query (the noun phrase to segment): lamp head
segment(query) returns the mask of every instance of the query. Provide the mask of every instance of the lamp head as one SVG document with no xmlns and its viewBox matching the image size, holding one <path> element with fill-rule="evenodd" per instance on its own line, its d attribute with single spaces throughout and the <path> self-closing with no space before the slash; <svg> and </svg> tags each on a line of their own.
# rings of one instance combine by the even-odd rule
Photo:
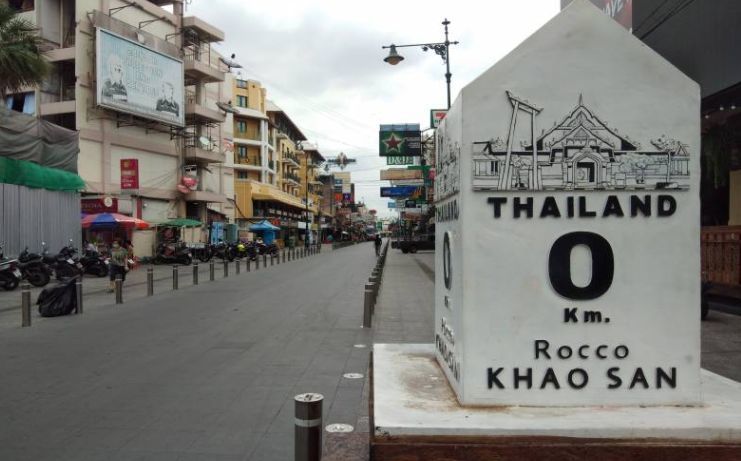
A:
<svg viewBox="0 0 741 461">
<path fill-rule="evenodd" d="M 395 45 L 391 44 L 389 54 L 385 59 L 384 57 L 384 61 L 392 65 L 396 65 L 403 60 L 404 60 L 404 57 L 398 54 Z"/>
</svg>

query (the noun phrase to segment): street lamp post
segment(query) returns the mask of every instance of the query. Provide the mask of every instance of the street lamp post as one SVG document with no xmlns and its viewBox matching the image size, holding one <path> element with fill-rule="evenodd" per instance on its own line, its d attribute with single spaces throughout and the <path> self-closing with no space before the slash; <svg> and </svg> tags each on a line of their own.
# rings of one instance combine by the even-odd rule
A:
<svg viewBox="0 0 741 461">
<path fill-rule="evenodd" d="M 397 53 L 397 48 L 408 47 L 421 47 L 423 51 L 427 51 L 431 49 L 442 58 L 446 66 L 446 72 L 445 74 L 447 86 L 447 108 L 449 109 L 451 105 L 451 92 L 450 85 L 452 75 L 450 71 L 449 46 L 458 44 L 458 41 L 450 41 L 448 35 L 448 26 L 451 22 L 446 19 L 442 23 L 444 26 L 445 38 L 444 42 L 398 45 L 392 44 L 388 46 L 382 46 L 382 49 L 389 49 L 389 55 L 383 60 L 392 65 L 396 65 L 405 58 Z"/>
</svg>

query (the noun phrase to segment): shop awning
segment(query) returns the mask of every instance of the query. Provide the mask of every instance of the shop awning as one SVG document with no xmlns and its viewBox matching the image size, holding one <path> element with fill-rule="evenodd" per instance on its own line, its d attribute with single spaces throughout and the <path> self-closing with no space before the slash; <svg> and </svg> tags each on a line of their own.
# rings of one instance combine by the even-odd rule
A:
<svg viewBox="0 0 741 461">
<path fill-rule="evenodd" d="M 251 231 L 276 231 L 280 230 L 280 228 L 273 225 L 266 220 L 257 223 L 250 226 L 249 229 Z"/>
</svg>

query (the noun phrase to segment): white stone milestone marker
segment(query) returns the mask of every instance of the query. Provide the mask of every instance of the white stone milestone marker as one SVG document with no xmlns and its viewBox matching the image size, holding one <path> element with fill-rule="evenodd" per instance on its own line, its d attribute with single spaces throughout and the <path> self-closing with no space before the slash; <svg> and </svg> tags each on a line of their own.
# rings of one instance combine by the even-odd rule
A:
<svg viewBox="0 0 741 461">
<path fill-rule="evenodd" d="M 700 400 L 700 260 L 699 255 L 700 87 L 588 2 L 577 0 L 485 73 L 464 88 L 438 130 L 436 198 L 436 355 L 462 405 L 530 405 L 539 406 L 699 404 Z"/>
</svg>

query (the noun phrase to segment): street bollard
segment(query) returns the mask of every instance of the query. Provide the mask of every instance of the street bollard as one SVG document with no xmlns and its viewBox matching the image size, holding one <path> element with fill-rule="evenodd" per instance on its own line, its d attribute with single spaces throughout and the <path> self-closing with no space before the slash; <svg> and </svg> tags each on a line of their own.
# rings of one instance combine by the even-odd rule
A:
<svg viewBox="0 0 741 461">
<path fill-rule="evenodd" d="M 363 328 L 372 328 L 373 297 L 373 289 L 371 284 L 366 284 L 364 292 L 364 300 L 363 323 Z"/>
<path fill-rule="evenodd" d="M 154 292 L 154 270 L 153 266 L 149 266 L 147 269 L 147 296 L 153 296 Z"/>
<path fill-rule="evenodd" d="M 21 301 L 22 323 L 22 327 L 31 327 L 31 301 L 30 284 L 24 282 L 21 287 Z"/>
<path fill-rule="evenodd" d="M 283 263 L 287 262 L 286 261 L 286 250 L 285 247 L 282 251 L 282 255 Z"/>
<path fill-rule="evenodd" d="M 323 395 L 316 393 L 307 393 L 294 396 L 295 406 L 295 461 L 320 461 L 322 453 L 322 434 L 323 430 L 322 415 Z"/>
<path fill-rule="evenodd" d="M 263 268 L 266 268 L 267 266 L 267 255 L 265 254 L 263 254 Z"/>
<path fill-rule="evenodd" d="M 279 265 L 281 262 L 281 253 L 279 252 L 275 254 L 276 261 L 277 262 L 275 263 Z"/>
<path fill-rule="evenodd" d="M 237 259 L 235 263 L 236 273 L 238 276 L 241 272 L 241 260 Z"/>
<path fill-rule="evenodd" d="M 215 279 L 215 261 L 213 260 L 211 260 L 209 264 L 209 279 L 210 281 L 214 281 Z"/>
<path fill-rule="evenodd" d="M 274 264 L 274 256 L 275 255 L 271 254 L 270 259 L 270 265 L 273 266 Z"/>
<path fill-rule="evenodd" d="M 76 314 L 83 314 L 83 302 L 82 279 L 82 275 L 79 275 L 75 283 L 76 295 L 76 308 L 75 310 Z"/>
<path fill-rule="evenodd" d="M 192 267 L 193 275 L 193 285 L 195 286 L 199 284 L 199 266 L 198 262 L 194 262 Z"/>
<path fill-rule="evenodd" d="M 226 258 L 223 262 L 223 277 L 226 278 L 229 276 L 229 262 Z"/>
<path fill-rule="evenodd" d="M 256 256 L 255 263 L 255 269 L 256 271 L 259 270 L 260 267 L 259 256 Z"/>
<path fill-rule="evenodd" d="M 117 276 L 116 274 L 115 285 L 115 304 L 123 304 L 123 281 L 122 277 L 119 273 Z"/>
<path fill-rule="evenodd" d="M 248 257 L 245 262 L 246 264 L 246 271 L 249 272 L 251 271 L 251 259 Z"/>
<path fill-rule="evenodd" d="M 178 290 L 179 288 L 179 279 L 178 266 L 173 264 L 172 269 L 172 284 L 173 290 Z"/>
</svg>

